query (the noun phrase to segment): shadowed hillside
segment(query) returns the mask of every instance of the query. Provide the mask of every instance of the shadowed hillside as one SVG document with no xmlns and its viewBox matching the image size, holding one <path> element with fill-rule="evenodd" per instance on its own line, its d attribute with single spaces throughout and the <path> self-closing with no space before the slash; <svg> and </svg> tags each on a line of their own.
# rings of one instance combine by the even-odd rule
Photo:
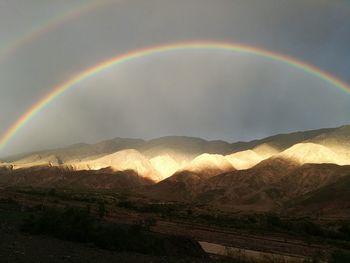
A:
<svg viewBox="0 0 350 263">
<path fill-rule="evenodd" d="M 337 128 L 283 134 L 244 143 L 240 142 L 231 144 L 223 141 L 208 141 L 192 137 L 170 136 L 147 141 L 134 139 L 123 139 L 119 138 L 95 144 L 78 144 L 65 148 L 20 156 L 12 162 L 8 160 L 0 165 L 0 185 L 7 186 L 60 187 L 103 189 L 136 189 L 139 193 L 152 200 L 190 203 L 214 207 L 226 211 L 267 212 L 272 211 L 282 213 L 286 211 L 292 213 L 313 211 L 320 208 L 323 213 L 348 213 L 347 203 L 342 201 L 346 195 L 347 177 L 350 173 L 350 156 L 349 152 L 350 126 L 344 126 Z M 326 196 L 332 192 L 331 188 L 339 194 L 333 197 L 333 201 L 327 201 Z M 339 202 L 344 202 L 343 211 Z M 304 204 L 307 209 L 302 209 Z"/>
</svg>

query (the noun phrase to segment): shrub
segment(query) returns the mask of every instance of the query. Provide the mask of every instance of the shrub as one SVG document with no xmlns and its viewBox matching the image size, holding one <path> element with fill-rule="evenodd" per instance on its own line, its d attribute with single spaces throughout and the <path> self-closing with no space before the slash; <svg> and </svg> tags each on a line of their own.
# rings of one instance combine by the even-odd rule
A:
<svg viewBox="0 0 350 263">
<path fill-rule="evenodd" d="M 346 251 L 339 250 L 335 251 L 332 255 L 332 259 L 331 262 L 334 263 L 349 263 L 350 261 L 350 252 Z"/>
<path fill-rule="evenodd" d="M 133 225 L 119 224 L 113 224 L 98 220 L 92 217 L 87 209 L 66 208 L 62 210 L 44 207 L 34 213 L 23 223 L 22 230 L 34 234 L 44 234 L 53 236 L 60 239 L 74 241 L 92 243 L 101 248 L 118 251 L 128 251 L 158 255 L 177 255 L 202 256 L 204 254 L 198 243 L 188 238 L 157 234 L 148 231 L 150 227 L 156 223 L 155 219 L 151 217 L 144 220 L 138 224 Z"/>
</svg>

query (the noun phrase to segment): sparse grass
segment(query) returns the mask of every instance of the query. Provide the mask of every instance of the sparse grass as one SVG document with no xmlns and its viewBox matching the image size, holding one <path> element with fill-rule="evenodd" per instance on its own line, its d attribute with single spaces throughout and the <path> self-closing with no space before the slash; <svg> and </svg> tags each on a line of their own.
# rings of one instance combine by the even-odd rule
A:
<svg viewBox="0 0 350 263">
<path fill-rule="evenodd" d="M 41 207 L 36 211 L 32 212 L 22 226 L 22 230 L 31 234 L 43 234 L 53 236 L 60 239 L 88 243 L 92 243 L 98 247 L 105 249 L 117 251 L 128 251 L 156 255 L 175 255 L 200 256 L 204 255 L 201 249 L 197 243 L 188 238 L 156 234 L 148 231 L 150 226 L 155 223 L 153 218 L 133 225 L 111 224 L 92 217 L 87 209 L 68 208 L 63 210 L 52 208 Z"/>
<path fill-rule="evenodd" d="M 135 201 L 135 199 L 129 199 L 128 195 L 124 193 L 113 192 L 109 190 L 105 191 L 81 191 L 69 189 L 37 189 L 28 188 L 19 190 L 20 192 L 36 196 L 44 196 L 52 200 L 75 201 L 82 207 L 91 207 L 101 219 L 109 212 L 116 212 L 121 209 L 124 209 L 141 213 L 154 218 L 160 217 L 172 220 L 178 220 L 196 224 L 219 227 L 237 229 L 249 232 L 264 234 L 265 233 L 273 233 L 286 235 L 312 242 L 328 243 L 344 249 L 350 249 L 350 221 L 340 221 L 329 224 L 320 224 L 315 222 L 309 218 L 281 218 L 279 215 L 271 213 L 242 215 L 230 215 L 202 210 L 202 212 L 198 212 L 198 209 L 188 204 L 174 203 L 147 203 L 147 201 Z"/>
<path fill-rule="evenodd" d="M 350 220 L 334 222 L 330 225 L 326 224 L 319 224 L 315 222 L 310 218 L 306 217 L 300 218 L 282 218 L 278 215 L 273 213 L 267 213 L 240 215 L 236 215 L 232 216 L 225 214 L 203 213 L 199 214 L 192 211 L 190 205 L 182 204 L 161 203 L 159 204 L 135 203 L 125 200 L 118 203 L 116 206 L 143 213 L 153 213 L 171 219 L 175 219 L 182 220 L 197 224 L 244 230 L 249 232 L 262 233 L 277 233 L 284 234 L 301 238 L 307 241 L 324 242 L 333 244 L 346 249 L 350 249 Z"/>
</svg>

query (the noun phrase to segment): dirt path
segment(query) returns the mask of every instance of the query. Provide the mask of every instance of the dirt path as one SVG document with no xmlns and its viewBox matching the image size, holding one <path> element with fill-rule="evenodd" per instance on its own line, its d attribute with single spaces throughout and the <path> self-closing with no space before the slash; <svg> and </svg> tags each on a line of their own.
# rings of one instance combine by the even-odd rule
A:
<svg viewBox="0 0 350 263">
<path fill-rule="evenodd" d="M 221 230 L 214 228 L 210 228 L 192 225 L 193 224 L 188 224 L 176 222 L 177 223 L 159 220 L 152 230 L 157 232 L 169 234 L 174 234 L 190 236 L 196 240 L 201 241 L 218 244 L 225 246 L 231 247 L 251 250 L 271 253 L 297 257 L 311 257 L 317 253 L 320 252 L 324 254 L 329 254 L 331 247 L 311 244 L 298 240 L 286 239 L 281 238 L 241 233 L 235 231 Z"/>
</svg>

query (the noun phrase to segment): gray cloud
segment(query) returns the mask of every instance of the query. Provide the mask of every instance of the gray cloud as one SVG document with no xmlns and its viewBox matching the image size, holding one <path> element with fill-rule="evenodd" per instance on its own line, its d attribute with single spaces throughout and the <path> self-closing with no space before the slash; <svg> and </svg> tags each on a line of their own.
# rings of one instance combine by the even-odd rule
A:
<svg viewBox="0 0 350 263">
<path fill-rule="evenodd" d="M 53 102 L 24 127 L 8 145 L 2 154 L 59 146 L 82 141 L 96 141 L 116 136 L 151 138 L 169 134 L 198 136 L 211 139 L 247 140 L 282 132 L 340 125 L 350 122 L 350 97 L 327 83 L 289 66 L 248 55 L 215 51 L 186 51 L 152 56 L 117 66 L 80 84 Z M 266 0 L 236 1 L 182 0 L 176 1 L 152 0 L 116 1 L 69 20 L 18 49 L 15 53 L 5 59 L 0 59 L 1 98 L 0 132 L 5 131 L 14 120 L 53 87 L 80 71 L 112 56 L 131 50 L 164 43 L 201 39 L 241 42 L 289 54 L 314 64 L 350 82 L 350 4 L 346 1 L 294 1 Z M 77 5 L 78 1 L 39 2 L 35 1 L 4 1 L 0 10 L 1 25 L 0 34 L 4 39 L 11 39 L 51 16 Z M 15 23 L 11 31 L 5 23 Z M 24 13 L 14 20 L 12 14 Z"/>
</svg>

